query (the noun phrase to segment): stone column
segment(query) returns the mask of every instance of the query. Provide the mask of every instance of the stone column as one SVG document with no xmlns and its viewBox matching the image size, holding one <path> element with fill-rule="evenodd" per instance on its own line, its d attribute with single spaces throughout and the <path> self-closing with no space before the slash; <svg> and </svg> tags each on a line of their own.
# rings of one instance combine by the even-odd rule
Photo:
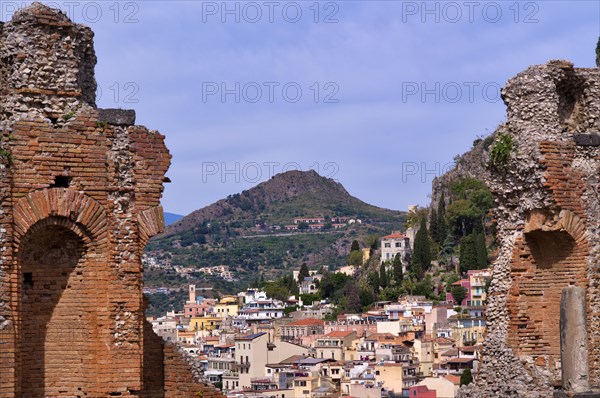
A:
<svg viewBox="0 0 600 398">
<path fill-rule="evenodd" d="M 569 286 L 562 290 L 560 313 L 560 332 L 561 354 L 562 386 L 565 391 L 577 393 L 590 391 L 589 379 L 588 348 L 588 342 L 587 331 L 585 289 L 574 286 Z"/>
</svg>

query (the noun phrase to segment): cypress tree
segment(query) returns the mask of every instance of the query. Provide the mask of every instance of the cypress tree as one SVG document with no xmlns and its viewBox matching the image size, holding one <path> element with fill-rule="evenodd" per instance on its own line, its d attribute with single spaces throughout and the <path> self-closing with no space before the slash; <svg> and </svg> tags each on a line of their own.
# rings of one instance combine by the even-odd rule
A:
<svg viewBox="0 0 600 398">
<path fill-rule="evenodd" d="M 425 217 L 421 218 L 420 227 L 415 237 L 413 258 L 412 265 L 412 272 L 419 278 L 423 277 L 423 272 L 427 271 L 431 265 L 431 251 Z"/>
<path fill-rule="evenodd" d="M 371 271 L 367 276 L 367 282 L 376 293 L 379 291 L 380 279 L 379 275 L 377 271 Z"/>
<path fill-rule="evenodd" d="M 357 240 L 353 240 L 351 246 L 351 250 L 349 251 L 360 251 L 360 247 L 358 242 Z"/>
<path fill-rule="evenodd" d="M 461 239 L 460 243 L 459 256 L 459 261 L 461 272 L 462 273 L 472 269 L 477 269 L 479 265 L 478 253 L 477 252 L 476 234 L 473 233 L 468 235 Z"/>
<path fill-rule="evenodd" d="M 437 213 L 435 209 L 431 208 L 429 220 L 429 229 L 431 236 L 435 242 L 439 243 L 439 230 Z"/>
<path fill-rule="evenodd" d="M 302 263 L 301 267 L 299 271 L 298 278 L 298 283 L 302 283 L 303 280 L 304 282 L 304 278 L 310 276 L 310 273 L 308 267 L 306 263 Z"/>
<path fill-rule="evenodd" d="M 460 386 L 471 384 L 473 382 L 473 378 L 471 370 L 468 368 L 464 370 L 460 377 Z"/>
<path fill-rule="evenodd" d="M 395 286 L 400 286 L 402 282 L 403 278 L 403 270 L 402 263 L 400 258 L 400 254 L 396 254 L 393 260 L 392 267 L 393 265 L 393 275 Z"/>
<path fill-rule="evenodd" d="M 379 279 L 379 284 L 384 290 L 388 285 L 388 278 L 386 268 L 384 263 L 383 262 L 380 266 Z"/>
<path fill-rule="evenodd" d="M 443 190 L 438 204 L 437 214 L 438 220 L 437 224 L 439 241 L 436 243 L 440 244 L 446 239 L 447 235 L 447 229 L 445 217 L 446 217 L 445 212 L 446 205 L 445 204 L 445 194 Z"/>
<path fill-rule="evenodd" d="M 475 244 L 477 256 L 477 263 L 478 269 L 486 268 L 488 255 L 485 239 L 483 232 L 478 232 L 475 237 Z"/>
</svg>

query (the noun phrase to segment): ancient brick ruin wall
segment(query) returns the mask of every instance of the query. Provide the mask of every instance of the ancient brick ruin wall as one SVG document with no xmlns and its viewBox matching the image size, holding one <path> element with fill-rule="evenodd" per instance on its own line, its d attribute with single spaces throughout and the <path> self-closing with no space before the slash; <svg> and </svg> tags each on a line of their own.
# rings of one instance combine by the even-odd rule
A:
<svg viewBox="0 0 600 398">
<path fill-rule="evenodd" d="M 196 382 L 183 357 L 156 337 L 144 321 L 141 255 L 147 240 L 163 228 L 163 217 L 160 205 L 164 176 L 170 164 L 170 156 L 164 144 L 164 136 L 134 124 L 135 115 L 130 111 L 96 109 L 94 101 L 95 93 L 93 35 L 90 29 L 73 23 L 63 14 L 37 3 L 15 14 L 13 20 L 0 25 L 0 389 L 0 397 L 73 397 L 136 396 L 140 397 L 193 396 L 201 389 L 214 396 L 215 390 Z M 180 386 L 173 386 L 173 372 L 186 381 Z"/>
<path fill-rule="evenodd" d="M 508 120 L 496 133 L 511 136 L 516 144 L 505 167 L 494 171 L 488 183 L 495 196 L 500 254 L 495 264 L 488 307 L 488 335 L 486 339 L 481 375 L 475 384 L 461 390 L 460 397 L 550 397 L 560 386 L 560 343 L 559 326 L 561 289 L 572 284 L 586 289 L 588 320 L 590 383 L 597 387 L 600 383 L 600 321 L 599 260 L 600 202 L 598 176 L 600 161 L 600 126 L 600 69 L 577 69 L 565 61 L 553 61 L 545 65 L 531 67 L 510 80 L 502 92 L 507 108 Z"/>
</svg>

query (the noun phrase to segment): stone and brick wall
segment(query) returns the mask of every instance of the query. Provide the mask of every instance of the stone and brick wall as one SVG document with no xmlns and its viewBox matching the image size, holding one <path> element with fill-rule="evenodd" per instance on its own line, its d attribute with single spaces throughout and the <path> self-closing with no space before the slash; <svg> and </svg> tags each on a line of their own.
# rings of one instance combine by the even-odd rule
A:
<svg viewBox="0 0 600 398">
<path fill-rule="evenodd" d="M 202 383 L 182 355 L 155 335 L 144 320 L 141 253 L 149 238 L 159 232 L 164 224 L 160 202 L 165 174 L 170 164 L 170 155 L 160 133 L 135 125 L 133 111 L 97 109 L 94 102 L 95 93 L 93 35 L 90 29 L 73 23 L 62 13 L 37 3 L 16 13 L 10 22 L 0 25 L 0 397 L 95 397 L 118 396 L 143 397 L 194 397 L 201 390 L 204 396 L 216 396 L 219 392 Z"/>
<path fill-rule="evenodd" d="M 495 264 L 488 303 L 488 330 L 481 373 L 475 384 L 461 390 L 459 397 L 550 397 L 561 385 L 560 332 L 559 328 L 561 291 L 572 284 L 586 290 L 590 377 L 591 385 L 600 387 L 600 240 L 600 187 L 599 183 L 600 157 L 600 69 L 576 69 L 568 61 L 552 61 L 545 65 L 532 66 L 509 81 L 501 94 L 507 106 L 508 121 L 499 127 L 495 135 L 511 137 L 514 143 L 508 162 L 502 167 L 493 168 L 487 183 L 495 196 L 500 254 Z"/>
</svg>

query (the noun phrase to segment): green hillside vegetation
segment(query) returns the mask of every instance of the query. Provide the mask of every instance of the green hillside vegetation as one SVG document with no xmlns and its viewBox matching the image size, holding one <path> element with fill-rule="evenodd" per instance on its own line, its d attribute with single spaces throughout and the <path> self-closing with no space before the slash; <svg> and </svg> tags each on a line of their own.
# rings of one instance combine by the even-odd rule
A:
<svg viewBox="0 0 600 398">
<path fill-rule="evenodd" d="M 326 273 L 320 285 L 319 294 L 310 299 L 330 299 L 337 305 L 337 312 L 355 312 L 370 308 L 375 301 L 396 301 L 402 294 L 421 295 L 435 301 L 444 301 L 447 292 L 452 292 L 460 300 L 467 292 L 461 287 L 452 287 L 453 283 L 466 276 L 468 270 L 485 268 L 489 266 L 488 250 L 495 250 L 494 227 L 489 215 L 493 202 L 490 192 L 481 181 L 470 178 L 464 178 L 453 182 L 449 188 L 450 194 L 447 201 L 445 195 L 441 196 L 440 203 L 430 208 L 422 208 L 409 215 L 407 224 L 419 228 L 415 238 L 412 258 L 404 259 L 407 264 L 407 272 L 403 273 L 401 260 L 398 255 L 391 261 L 381 263 L 379 252 L 379 241 L 371 236 L 363 242 L 353 241 L 346 263 L 357 265 L 357 270 L 352 277 L 337 273 Z M 371 248 L 371 258 L 363 265 L 360 246 Z"/>
<path fill-rule="evenodd" d="M 159 259 L 169 259 L 172 264 L 193 268 L 222 265 L 228 265 L 235 274 L 236 280 L 228 283 L 216 276 L 193 272 L 189 280 L 169 270 L 150 270 L 146 272 L 146 285 L 179 287 L 192 283 L 211 286 L 222 293 L 235 293 L 250 285 L 263 287 L 270 296 L 281 299 L 298 294 L 297 282 L 291 276 L 294 269 L 318 269 L 323 276 L 317 294 L 302 296 L 303 301 L 327 300 L 337 305 L 337 312 L 358 312 L 369 309 L 376 301 L 386 300 L 396 301 L 402 294 L 421 295 L 435 301 L 443 301 L 455 282 L 469 270 L 486 268 L 495 248 L 494 227 L 489 214 L 493 202 L 490 192 L 481 181 L 471 178 L 461 178 L 449 182 L 438 202 L 409 214 L 374 207 L 352 197 L 337 183 L 319 176 L 294 174 L 279 177 L 193 213 L 148 245 L 146 252 Z M 404 230 L 405 224 L 417 229 L 412 256 L 402 259 L 397 256 L 391 261 L 380 262 L 380 237 L 394 230 Z M 318 231 L 292 232 L 263 227 L 291 224 L 294 217 L 318 217 L 343 216 L 358 218 L 364 221 L 338 230 L 328 228 Z M 337 272 L 340 266 L 356 265 L 356 273 L 351 276 Z M 371 258 L 363 264 L 362 248 L 369 248 Z M 164 307 L 171 301 L 164 297 L 151 308 Z M 401 263 L 407 264 L 405 273 Z"/>
<path fill-rule="evenodd" d="M 329 270 L 334 270 L 345 264 L 351 242 L 355 239 L 365 239 L 370 235 L 377 234 L 381 235 L 404 228 L 406 213 L 372 206 L 350 195 L 341 184 L 311 171 L 305 172 L 292 171 L 278 175 L 255 187 L 229 197 L 190 214 L 167 228 L 165 232 L 151 241 L 146 248 L 145 252 L 160 261 L 169 260 L 172 265 L 193 268 L 227 265 L 234 274 L 237 282 L 225 284 L 224 292 L 233 293 L 241 286 L 249 284 L 256 275 L 261 274 L 267 280 L 275 280 L 287 271 L 298 268 L 303 262 L 314 268 L 323 265 Z M 219 278 L 194 272 L 189 280 L 167 270 L 154 270 L 145 274 L 146 285 L 157 286 L 166 283 L 174 287 L 189 283 L 217 283 Z M 299 231 L 286 231 L 282 226 L 292 224 L 295 217 L 325 217 L 325 228 L 316 231 L 308 230 L 308 225 L 300 225 Z M 330 217 L 348 217 L 362 221 L 334 230 Z"/>
</svg>

